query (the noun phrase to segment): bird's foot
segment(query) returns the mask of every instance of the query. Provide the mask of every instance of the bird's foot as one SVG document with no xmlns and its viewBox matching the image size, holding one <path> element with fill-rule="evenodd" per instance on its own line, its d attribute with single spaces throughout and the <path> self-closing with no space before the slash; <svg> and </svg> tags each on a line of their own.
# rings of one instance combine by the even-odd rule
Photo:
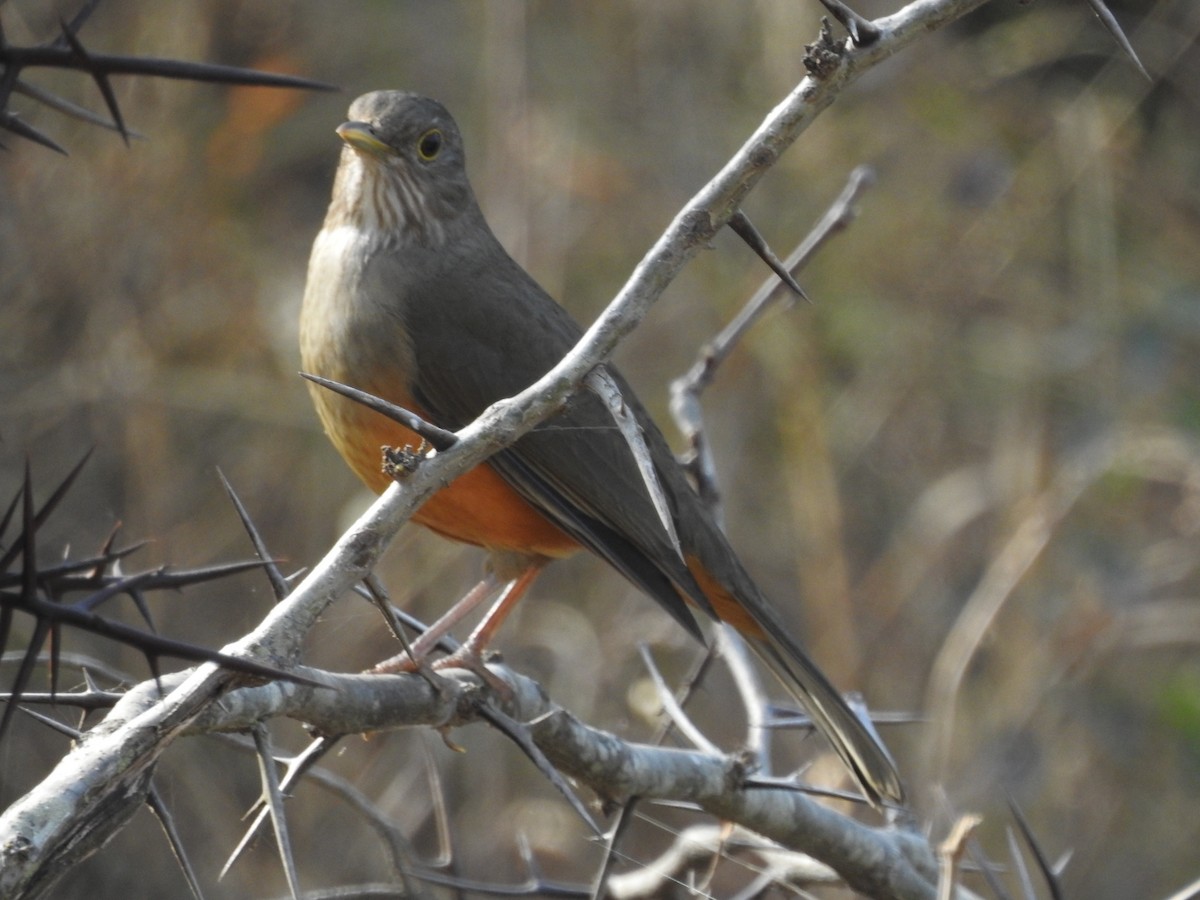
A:
<svg viewBox="0 0 1200 900">
<path fill-rule="evenodd" d="M 432 666 L 435 670 L 458 668 L 465 669 L 475 674 L 493 691 L 503 700 L 510 700 L 513 695 L 513 689 L 507 682 L 488 667 L 489 660 L 499 660 L 499 653 L 474 647 L 469 641 L 452 654 L 433 661 Z"/>
<path fill-rule="evenodd" d="M 423 670 L 437 672 L 449 669 L 465 669 L 475 674 L 503 699 L 512 698 L 513 688 L 501 677 L 487 667 L 488 660 L 500 658 L 498 653 L 474 647 L 469 641 L 453 653 L 431 661 L 424 657 L 414 657 L 406 652 L 399 654 L 381 662 L 367 671 L 373 674 L 416 673 Z"/>
</svg>

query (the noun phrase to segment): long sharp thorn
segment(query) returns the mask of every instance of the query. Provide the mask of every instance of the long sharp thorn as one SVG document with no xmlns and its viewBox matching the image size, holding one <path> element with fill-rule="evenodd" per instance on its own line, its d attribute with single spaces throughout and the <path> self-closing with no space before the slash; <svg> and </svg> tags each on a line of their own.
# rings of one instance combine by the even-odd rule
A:
<svg viewBox="0 0 1200 900">
<path fill-rule="evenodd" d="M 151 633 L 157 633 L 157 629 L 152 618 L 144 593 L 136 588 L 126 591 L 126 592 L 135 605 Z"/>
<path fill-rule="evenodd" d="M 1009 798 L 1008 803 L 1011 812 L 1025 842 L 1032 853 L 1051 896 L 1055 900 L 1061 900 L 1063 895 L 1061 886 L 1052 866 L 1042 850 L 1030 825 L 1015 800 Z"/>
<path fill-rule="evenodd" d="M 222 881 L 233 866 L 257 836 L 262 826 L 269 817 L 270 813 L 269 809 L 261 797 L 243 819 L 253 813 L 254 817 L 250 825 L 218 873 L 217 880 Z"/>
<path fill-rule="evenodd" d="M 158 691 L 161 696 L 164 693 L 161 680 L 161 670 L 159 664 L 159 656 L 143 649 L 143 655 L 152 674 Z"/>
<path fill-rule="evenodd" d="M 194 900 L 203 900 L 203 894 L 194 870 L 186 853 L 180 836 L 175 826 L 174 819 L 155 787 L 151 786 L 146 799 L 147 805 L 160 823 L 174 856 L 180 868 Z"/>
<path fill-rule="evenodd" d="M 550 782 L 595 835 L 604 836 L 602 831 L 565 779 L 551 764 L 529 734 L 528 726 L 513 719 L 490 703 L 481 706 L 481 713 L 486 720 L 508 737 Z"/>
<path fill-rule="evenodd" d="M 872 22 L 848 7 L 840 0 L 821 0 L 822 4 L 847 31 L 855 45 L 861 47 L 869 46 L 875 43 L 881 35 L 879 28 Z"/>
<path fill-rule="evenodd" d="M 458 439 L 456 434 L 429 423 L 412 412 L 359 389 L 313 374 L 300 372 L 301 377 L 361 404 L 403 425 L 427 440 L 438 450 L 445 450 L 454 445 Z"/>
<path fill-rule="evenodd" d="M 253 70 L 238 67 L 170 59 L 100 54 L 89 54 L 93 64 L 102 65 L 108 75 L 127 75 L 161 77 L 221 84 L 331 91 L 341 90 L 337 86 L 297 76 Z"/>
<path fill-rule="evenodd" d="M 283 599 L 290 591 L 290 586 L 271 556 L 261 535 L 223 471 L 218 466 L 217 473 L 228 495 L 243 526 L 251 540 L 257 554 L 264 564 L 267 576 L 277 601 Z"/>
<path fill-rule="evenodd" d="M 0 118 L 0 127 L 11 132 L 57 152 L 65 156 L 69 155 L 66 149 L 43 132 L 24 122 L 13 113 L 5 113 Z"/>
<path fill-rule="evenodd" d="M 630 798 L 621 808 L 616 822 L 605 837 L 605 857 L 603 863 L 597 872 L 591 887 L 590 900 L 598 900 L 605 895 L 605 890 L 609 876 L 618 858 L 616 848 L 618 843 L 629 827 L 636 819 L 635 813 L 639 798 L 635 796 Z"/>
<path fill-rule="evenodd" d="M 72 18 L 69 23 L 64 25 L 64 29 L 66 29 L 73 34 L 79 30 L 86 22 L 94 11 L 99 6 L 100 0 L 88 0 Z"/>
<path fill-rule="evenodd" d="M 53 703 L 57 697 L 60 671 L 60 665 L 62 644 L 61 626 L 56 622 L 51 622 L 48 634 L 50 651 L 49 660 L 50 695 Z"/>
<path fill-rule="evenodd" d="M 37 572 L 36 549 L 36 516 L 33 509 L 33 498 L 31 464 L 27 457 L 25 468 L 22 510 L 22 531 L 21 540 L 17 542 L 9 552 L 19 551 L 23 556 L 21 574 L 21 596 L 23 604 L 30 605 L 35 601 L 37 589 L 36 578 Z"/>
<path fill-rule="evenodd" d="M 1122 50 L 1132 61 L 1141 74 L 1149 81 L 1153 82 L 1153 79 L 1143 65 L 1135 50 L 1115 17 L 1102 0 L 1087 0 L 1094 13 Z"/>
<path fill-rule="evenodd" d="M 19 707 L 25 715 L 61 734 L 73 739 L 78 739 L 82 734 L 82 732 L 51 717 L 28 708 L 23 707 Z"/>
<path fill-rule="evenodd" d="M 130 137 L 108 76 L 100 67 L 99 63 L 95 61 L 74 32 L 63 21 L 62 26 L 63 34 L 72 51 L 79 57 L 99 90 L 112 117 L 114 125 L 128 147 L 130 141 Z"/>
<path fill-rule="evenodd" d="M 13 682 L 3 715 L 0 719 L 0 744 L 2 744 L 13 714 L 18 707 L 21 696 L 29 682 L 34 667 L 47 634 L 48 626 L 43 620 L 39 620 L 35 626 Z"/>
<path fill-rule="evenodd" d="M 2 518 L 0 516 L 0 539 L 6 533 L 11 522 L 13 516 L 23 494 L 23 488 L 19 488 L 6 510 Z"/>
<path fill-rule="evenodd" d="M 7 642 L 11 627 L 12 617 L 12 607 L 5 602 L 0 608 L 0 657 L 7 650 Z"/>
<path fill-rule="evenodd" d="M 791 290 L 800 297 L 811 302 L 801 287 L 744 213 L 739 209 L 729 220 L 728 225 L 767 265 L 783 282 Z"/>
<path fill-rule="evenodd" d="M 91 613 L 97 608 L 113 597 L 123 593 L 129 594 L 150 579 L 154 573 L 150 572 L 146 572 L 136 575 L 119 579 L 106 584 L 103 588 L 70 605 L 75 609 L 87 613 Z"/>
<path fill-rule="evenodd" d="M 93 450 L 89 449 L 63 480 L 49 498 L 36 513 L 32 518 L 33 529 L 40 527 L 54 510 L 65 495 L 92 454 Z M 20 552 L 20 548 L 15 543 L 0 559 L 0 570 L 4 569 L 16 556 Z M 31 479 L 27 478 L 25 491 L 32 494 Z"/>
<path fill-rule="evenodd" d="M 115 125 L 108 119 L 40 87 L 23 81 L 19 80 L 14 84 L 14 91 L 64 115 L 110 131 L 118 131 Z M 145 135 L 129 129 L 128 133 L 131 138 L 144 139 Z"/>
<path fill-rule="evenodd" d="M 271 748 L 270 736 L 266 726 L 261 723 L 252 731 L 259 761 L 263 792 L 275 832 L 276 844 L 290 893 L 293 898 L 300 898 L 299 878 L 284 810 L 284 800 L 279 784 L 278 773 Z"/>
<path fill-rule="evenodd" d="M 285 792 L 290 791 L 299 780 L 305 774 L 333 749 L 340 740 L 341 736 L 323 736 L 312 741 L 301 753 L 290 760 L 288 769 L 280 783 L 280 789 Z M 241 818 L 244 821 L 254 815 L 252 823 L 218 874 L 218 880 L 222 880 L 255 837 L 269 814 L 264 797 L 260 797 Z"/>
<path fill-rule="evenodd" d="M 93 634 L 114 640 L 140 651 L 151 663 L 152 668 L 156 669 L 158 657 L 165 656 L 195 663 L 208 662 L 216 664 L 230 671 L 265 679 L 278 679 L 294 683 L 319 686 L 320 682 L 298 673 L 286 671 L 252 659 L 236 657 L 164 636 L 145 632 L 119 622 L 106 619 L 76 605 L 59 605 L 37 600 L 28 611 L 43 618 L 52 618 L 64 624 L 83 629 Z"/>
</svg>

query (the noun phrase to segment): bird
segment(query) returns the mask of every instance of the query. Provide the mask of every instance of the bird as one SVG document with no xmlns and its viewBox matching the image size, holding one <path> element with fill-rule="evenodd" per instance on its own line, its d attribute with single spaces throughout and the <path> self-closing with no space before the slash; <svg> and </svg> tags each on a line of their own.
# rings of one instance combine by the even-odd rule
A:
<svg viewBox="0 0 1200 900">
<path fill-rule="evenodd" d="M 580 325 L 505 251 L 484 217 L 467 176 L 463 137 L 451 115 L 438 101 L 406 91 L 382 90 L 354 99 L 348 120 L 335 129 L 343 143 L 327 214 L 311 251 L 300 317 L 300 355 L 306 372 L 370 393 L 446 430 L 460 430 L 496 401 L 518 394 L 557 364 L 583 334 Z M 593 390 L 580 389 L 548 420 L 429 497 L 412 519 L 445 538 L 483 548 L 488 554 L 488 574 L 455 609 L 504 593 L 464 646 L 478 653 L 546 564 L 586 549 L 604 560 L 656 602 L 686 630 L 703 641 L 693 609 L 736 628 L 823 733 L 873 805 L 903 803 L 904 787 L 887 749 L 786 629 L 782 618 L 749 575 L 662 434 L 619 371 L 605 366 L 641 429 L 676 536 L 666 528 L 640 468 L 608 405 Z M 419 437 L 396 421 L 311 382 L 309 389 L 324 430 L 350 467 L 369 488 L 381 493 L 392 481 L 380 467 L 380 448 L 413 445 Z M 420 655 L 433 644 L 429 633 L 412 647 Z"/>
</svg>

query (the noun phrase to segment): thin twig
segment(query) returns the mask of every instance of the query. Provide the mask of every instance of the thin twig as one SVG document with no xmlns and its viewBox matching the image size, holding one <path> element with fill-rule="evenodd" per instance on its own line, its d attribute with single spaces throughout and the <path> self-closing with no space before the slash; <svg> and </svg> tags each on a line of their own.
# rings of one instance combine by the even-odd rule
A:
<svg viewBox="0 0 1200 900">
<path fill-rule="evenodd" d="M 713 755 L 720 755 L 720 749 L 710 741 L 700 728 L 694 724 L 678 703 L 654 661 L 648 647 L 643 643 L 639 643 L 638 650 L 655 686 L 659 701 L 663 708 L 663 712 L 667 715 L 678 731 L 699 751 Z"/>
<path fill-rule="evenodd" d="M 260 723 L 251 731 L 257 753 L 261 780 L 263 801 L 270 814 L 276 840 L 276 846 L 292 898 L 298 900 L 300 893 L 299 878 L 292 849 L 284 806 L 284 802 L 268 729 L 265 724 Z"/>
<path fill-rule="evenodd" d="M 938 846 L 939 867 L 938 900 L 951 900 L 956 891 L 959 863 L 965 851 L 965 846 L 974 831 L 982 822 L 982 817 L 970 814 L 960 817 L 954 824 L 948 836 Z"/>
<path fill-rule="evenodd" d="M 690 449 L 691 463 L 701 497 L 715 507 L 719 493 L 716 487 L 716 469 L 704 431 L 701 396 L 714 379 L 718 370 L 748 332 L 776 302 L 786 298 L 778 290 L 781 284 L 777 276 L 765 281 L 724 329 L 702 348 L 696 361 L 687 373 L 670 383 L 671 412 Z M 851 174 L 842 191 L 798 246 L 782 264 L 787 272 L 798 272 L 827 241 L 847 228 L 856 216 L 858 199 L 874 180 L 873 170 L 860 165 Z"/>
</svg>

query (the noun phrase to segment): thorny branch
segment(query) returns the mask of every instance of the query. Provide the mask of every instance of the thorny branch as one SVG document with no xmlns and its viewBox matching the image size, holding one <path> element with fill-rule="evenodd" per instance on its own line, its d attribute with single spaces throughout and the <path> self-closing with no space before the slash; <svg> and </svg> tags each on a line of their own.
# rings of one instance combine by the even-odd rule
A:
<svg viewBox="0 0 1200 900">
<path fill-rule="evenodd" d="M 62 22 L 60 35 L 48 42 L 31 46 L 18 46 L 9 42 L 0 21 L 0 129 L 64 154 L 66 150 L 50 136 L 26 122 L 9 108 L 13 94 L 20 94 L 40 105 L 81 121 L 115 131 L 127 142 L 136 134 L 129 129 L 111 84 L 111 76 L 149 76 L 221 84 L 317 90 L 336 90 L 332 85 L 296 76 L 261 72 L 237 67 L 160 58 L 95 53 L 86 47 L 79 35 L 80 30 L 99 6 L 99 0 L 88 0 L 70 22 Z M 82 72 L 91 78 L 100 93 L 110 116 L 110 121 L 22 78 L 22 74 L 40 68 Z"/>
</svg>

